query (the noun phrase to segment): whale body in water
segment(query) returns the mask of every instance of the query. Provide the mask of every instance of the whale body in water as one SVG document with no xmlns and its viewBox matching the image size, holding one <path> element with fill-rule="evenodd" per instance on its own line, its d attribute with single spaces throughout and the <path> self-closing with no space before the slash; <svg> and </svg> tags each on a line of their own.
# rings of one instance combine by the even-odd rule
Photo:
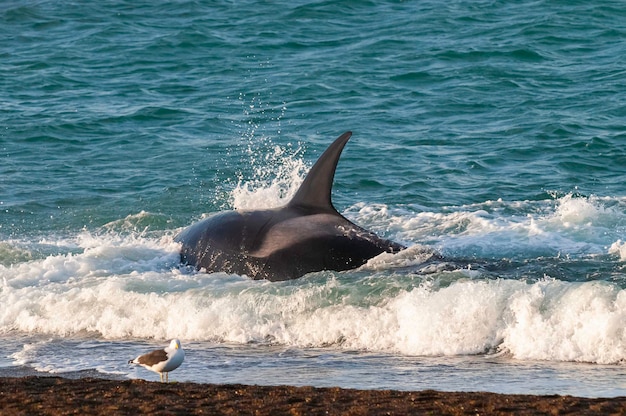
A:
<svg viewBox="0 0 626 416">
<path fill-rule="evenodd" d="M 374 233 L 358 226 L 341 215 L 332 204 L 331 193 L 335 170 L 342 151 L 353 133 L 347 132 L 336 139 L 320 157 L 308 173 L 295 195 L 286 205 L 275 209 L 226 211 L 213 215 L 186 228 L 175 239 L 182 244 L 181 253 L 181 263 L 210 272 L 222 272 L 247 276 L 254 279 L 266 279 L 272 281 L 295 279 L 311 272 L 326 270 L 342 271 L 356 268 L 364 264 L 370 259 L 384 252 L 395 253 L 404 249 L 404 245 L 379 237 Z"/>
</svg>

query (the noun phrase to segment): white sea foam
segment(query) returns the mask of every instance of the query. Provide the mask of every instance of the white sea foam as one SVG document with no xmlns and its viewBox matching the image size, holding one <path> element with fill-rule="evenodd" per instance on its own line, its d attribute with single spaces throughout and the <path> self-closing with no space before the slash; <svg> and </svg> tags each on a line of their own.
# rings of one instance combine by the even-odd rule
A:
<svg viewBox="0 0 626 416">
<path fill-rule="evenodd" d="M 617 240 L 616 242 L 612 243 L 608 250 L 609 254 L 617 254 L 619 257 L 621 261 L 626 261 L 626 242 L 622 242 L 622 240 Z"/>
<path fill-rule="evenodd" d="M 436 253 L 432 248 L 418 244 L 415 244 L 396 254 L 387 253 L 383 253 L 373 258 L 368 260 L 366 264 L 361 267 L 361 270 L 388 270 L 391 268 L 399 268 L 404 267 L 419 266 L 434 259 Z"/>
<path fill-rule="evenodd" d="M 0 332 L 16 331 L 57 336 L 88 334 L 109 339 L 142 338 L 202 340 L 243 343 L 270 342 L 299 347 L 321 347 L 332 344 L 343 348 L 391 352 L 409 355 L 452 355 L 504 351 L 516 358 L 611 363 L 626 360 L 625 346 L 626 292 L 606 282 L 568 283 L 549 279 L 531 284 L 510 280 L 477 280 L 460 277 L 442 284 L 437 280 L 421 279 L 418 285 L 408 277 L 376 276 L 354 280 L 325 273 L 296 282 L 276 283 L 250 281 L 243 278 L 180 272 L 177 268 L 156 270 L 122 267 L 110 274 L 87 272 L 75 266 L 83 261 L 92 265 L 91 258 L 81 259 L 81 255 L 49 259 L 12 269 L 2 268 Z M 65 278 L 49 279 L 40 271 L 46 267 L 53 275 Z"/>
<path fill-rule="evenodd" d="M 626 361 L 626 334 L 624 326 L 626 319 L 626 290 L 601 282 L 593 282 L 577 284 L 555 281 L 547 281 L 535 284 L 526 290 L 514 293 L 507 303 L 507 309 L 504 317 L 507 324 L 503 331 L 503 346 L 517 358 L 524 359 L 556 359 L 566 361 L 577 361 L 603 363 L 614 363 Z"/>
<path fill-rule="evenodd" d="M 466 256 L 493 258 L 528 257 L 567 255 L 594 255 L 606 253 L 608 247 L 625 234 L 626 206 L 623 200 L 592 197 L 575 197 L 570 194 L 555 200 L 514 202 L 494 201 L 459 207 L 447 207 L 439 212 L 414 210 L 410 207 L 390 208 L 386 205 L 358 203 L 348 209 L 345 214 L 354 221 L 377 232 L 406 244 L 417 243 L 427 244 L 450 256 Z M 615 245 L 610 252 L 615 253 L 619 250 Z"/>
<path fill-rule="evenodd" d="M 400 256 L 380 255 L 355 272 L 340 273 L 324 272 L 291 282 L 276 283 L 252 281 L 235 275 L 197 273 L 178 267 L 178 244 L 172 241 L 172 232 L 146 233 L 143 228 L 144 217 L 140 214 L 109 225 L 102 234 L 83 232 L 73 238 L 32 242 L 3 242 L 3 251 L 11 261 L 0 264 L 0 333 L 24 333 L 48 336 L 85 336 L 107 339 L 149 338 L 164 339 L 177 337 L 189 340 L 242 343 L 274 343 L 297 347 L 322 347 L 330 345 L 342 348 L 428 356 L 493 353 L 498 352 L 520 359 L 616 363 L 625 361 L 626 290 L 622 280 L 584 281 L 584 276 L 571 276 L 573 281 L 499 278 L 472 270 L 437 270 L 425 277 L 410 269 L 430 259 L 432 248 L 465 254 L 515 255 L 537 261 L 537 253 L 561 252 L 584 255 L 613 253 L 624 261 L 623 225 L 625 216 L 623 201 L 566 197 L 553 201 L 513 202 L 491 201 L 473 206 L 447 208 L 441 212 L 423 212 L 407 206 L 356 204 L 344 213 L 351 219 L 388 237 L 412 244 Z M 39 250 L 39 255 L 29 255 L 28 246 L 54 245 L 55 250 Z M 260 194 L 253 190 L 243 192 L 244 205 L 253 202 Z M 270 197 L 276 203 L 281 196 Z"/>
</svg>

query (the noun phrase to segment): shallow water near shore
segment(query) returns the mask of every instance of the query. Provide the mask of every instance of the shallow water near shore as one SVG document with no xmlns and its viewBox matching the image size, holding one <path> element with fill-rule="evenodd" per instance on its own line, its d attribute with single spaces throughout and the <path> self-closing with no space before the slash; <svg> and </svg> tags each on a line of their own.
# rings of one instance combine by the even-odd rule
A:
<svg viewBox="0 0 626 416">
<path fill-rule="evenodd" d="M 188 359 L 171 377 L 180 381 L 305 385 L 362 388 L 425 389 L 598 396 L 626 396 L 626 159 L 624 118 L 626 114 L 626 15 L 612 2 L 429 3 L 258 2 L 114 2 L 81 5 L 48 1 L 8 3 L 0 7 L 0 304 L 0 374 L 36 373 L 156 379 L 158 375 L 126 365 L 130 358 L 180 337 Z M 180 266 L 175 235 L 192 222 L 222 210 L 275 207 L 288 202 L 314 161 L 333 139 L 348 129 L 354 132 L 339 162 L 332 196 L 338 211 L 357 224 L 410 247 L 397 256 L 381 255 L 354 271 L 314 273 L 292 282 L 271 283 L 218 273 L 204 274 Z M 443 254 L 444 262 L 429 262 L 432 251 Z"/>
<path fill-rule="evenodd" d="M 170 381 L 221 384 L 281 385 L 352 388 L 357 389 L 386 389 L 412 391 L 436 389 L 442 391 L 486 391 L 506 394 L 571 395 L 582 397 L 623 397 L 626 390 L 624 366 L 515 360 L 509 357 L 482 355 L 446 357 L 412 357 L 329 348 L 317 349 L 286 348 L 282 346 L 240 345 L 193 342 L 185 346 L 187 359 L 182 366 L 170 375 Z M 87 340 L 45 340 L 23 339 L 19 342 L 4 338 L 4 351 L 18 350 L 10 356 L 15 360 L 0 361 L 0 376 L 53 375 L 71 378 L 96 377 L 115 379 L 139 378 L 158 382 L 158 375 L 143 369 L 125 365 L 125 358 L 141 351 L 161 347 L 157 344 L 133 341 L 111 342 Z"/>
</svg>

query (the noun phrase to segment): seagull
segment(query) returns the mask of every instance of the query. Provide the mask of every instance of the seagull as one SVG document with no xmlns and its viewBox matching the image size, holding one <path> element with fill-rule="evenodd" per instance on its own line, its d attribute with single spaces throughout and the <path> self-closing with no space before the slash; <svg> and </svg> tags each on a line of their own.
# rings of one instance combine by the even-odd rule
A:
<svg viewBox="0 0 626 416">
<path fill-rule="evenodd" d="M 169 382 L 168 375 L 169 373 L 179 367 L 185 358 L 185 353 L 178 339 L 173 339 L 167 348 L 152 351 L 148 353 L 141 355 L 134 359 L 128 361 L 129 364 L 137 364 L 142 366 L 149 370 L 159 373 L 161 382 L 164 382 L 164 373 L 165 375 L 165 382 Z"/>
</svg>

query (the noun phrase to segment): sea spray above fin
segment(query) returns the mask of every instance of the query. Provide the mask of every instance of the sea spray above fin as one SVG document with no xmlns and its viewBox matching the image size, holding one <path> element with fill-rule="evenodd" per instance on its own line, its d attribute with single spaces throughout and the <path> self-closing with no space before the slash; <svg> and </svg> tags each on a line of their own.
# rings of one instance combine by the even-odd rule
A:
<svg viewBox="0 0 626 416">
<path fill-rule="evenodd" d="M 361 266 L 369 259 L 384 252 L 395 253 L 406 247 L 383 238 L 354 224 L 339 214 L 332 205 L 331 194 L 335 172 L 341 152 L 353 133 L 347 132 L 337 138 L 320 157 L 311 169 L 291 201 L 284 206 L 276 209 L 222 212 L 190 226 L 177 236 L 176 240 L 182 243 L 181 262 L 209 272 L 223 272 L 249 276 L 255 279 L 282 280 L 295 279 L 307 273 L 324 270 L 348 270 Z"/>
<path fill-rule="evenodd" d="M 235 186 L 229 193 L 229 200 L 234 210 L 268 209 L 282 206 L 292 199 L 310 168 L 301 156 L 301 146 L 293 151 L 288 151 L 275 145 L 270 151 L 269 157 L 263 159 L 263 163 L 259 166 L 254 166 L 252 177 L 245 180 L 241 177 Z"/>
</svg>

